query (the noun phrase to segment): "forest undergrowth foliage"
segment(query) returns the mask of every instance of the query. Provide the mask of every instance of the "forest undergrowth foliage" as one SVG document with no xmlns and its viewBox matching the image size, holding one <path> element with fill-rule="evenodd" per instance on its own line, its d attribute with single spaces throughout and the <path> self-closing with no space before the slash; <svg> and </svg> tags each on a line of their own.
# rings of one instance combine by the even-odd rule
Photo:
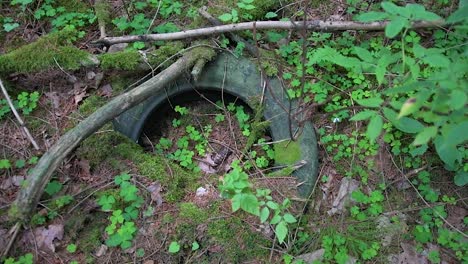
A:
<svg viewBox="0 0 468 264">
<path fill-rule="evenodd" d="M 352 259 L 362 262 L 387 262 L 384 255 L 396 252 L 383 238 L 382 233 L 409 225 L 402 236 L 405 241 L 414 241 L 416 252 L 421 254 L 432 263 L 441 263 L 444 254 L 461 263 L 468 263 L 467 216 L 463 218 L 462 228 L 448 223 L 449 207 L 457 206 L 464 197 L 444 193 L 436 184 L 440 174 L 448 174 L 457 189 L 468 184 L 468 151 L 466 147 L 468 136 L 467 80 L 468 66 L 467 32 L 468 28 L 468 1 L 460 0 L 456 8 L 446 0 L 424 1 L 420 4 L 392 1 L 379 3 L 357 0 L 347 0 L 347 16 L 358 22 L 389 21 L 383 33 L 351 31 L 340 33 L 313 32 L 296 35 L 277 30 L 258 32 L 254 39 L 251 31 L 242 33 L 252 45 L 256 39 L 277 60 L 282 62 L 281 68 L 263 61 L 264 71 L 285 81 L 288 98 L 310 106 L 320 106 L 316 121 L 347 129 L 330 131 L 326 126 L 317 128 L 320 142 L 339 174 L 359 182 L 359 187 L 350 194 L 354 204 L 347 206 L 345 223 L 334 229 L 312 226 L 321 219 L 310 215 L 293 215 L 288 210 L 292 202 L 288 198 L 274 202 L 270 189 L 255 188 L 247 172 L 253 167 L 266 168 L 274 159 L 273 150 L 265 148 L 263 156 L 250 152 L 250 163 L 235 162 L 218 186 L 222 198 L 230 200 L 232 213 L 243 218 L 247 214 L 254 215 L 260 224 L 272 226 L 275 234 L 272 247 L 280 254 L 284 263 L 304 263 L 296 256 L 319 249 L 323 249 L 322 263 L 347 263 Z M 73 31 L 65 41 L 64 48 L 87 36 L 100 18 L 106 21 L 110 32 L 116 35 L 176 32 L 201 22 L 197 10 L 201 3 L 163 0 L 129 0 L 124 8 L 125 14 L 114 15 L 106 5 L 93 8 L 84 2 L 13 0 L 7 5 L 16 11 L 0 15 L 2 35 L 18 33 L 23 25 L 42 23 L 50 32 Z M 107 191 L 96 200 L 101 210 L 108 213 L 104 244 L 126 250 L 133 247 L 140 219 L 153 215 L 155 208 L 144 206 L 144 199 L 128 174 L 122 173 L 115 178 L 115 188 Z M 289 20 L 291 15 L 298 20 L 305 16 L 303 7 L 293 4 L 298 9 L 288 13 L 257 0 L 226 1 L 225 6 L 210 9 L 222 22 L 231 23 L 255 20 Z M 174 143 L 163 137 L 156 146 L 156 151 L 193 173 L 199 170 L 193 158 L 196 153 L 202 156 L 207 150 L 206 131 L 198 131 L 195 124 L 188 124 L 185 135 L 176 141 L 177 151 L 166 153 Z M 397 204 L 388 206 L 394 185 L 378 171 L 375 157 L 388 149 L 394 166 L 408 182 L 417 197 L 411 208 L 416 214 L 411 224 L 401 213 L 407 207 Z M 52 222 L 63 209 L 75 202 L 71 195 L 56 196 L 64 184 L 55 179 L 45 188 L 49 200 L 47 214 L 35 214 L 30 224 L 37 226 Z M 14 105 L 25 115 L 33 115 L 41 94 L 36 91 L 14 91 Z M 37 157 L 9 157 L 0 157 L 0 173 L 11 174 L 37 163 Z M 252 124 L 246 113 L 232 105 L 227 108 L 235 116 L 246 138 L 252 131 Z M 182 243 L 172 234 L 166 251 L 179 260 L 184 259 Z M 222 35 L 216 42 L 221 48 L 232 48 L 235 55 L 243 55 L 245 44 L 233 43 Z M 417 21 L 437 21 L 443 19 L 447 24 L 442 28 L 414 30 L 410 26 Z M 162 44 L 135 42 L 122 52 L 138 53 Z M 32 263 L 34 257 L 29 253 L 17 258 L 8 258 L 5 263 Z M 6 100 L 0 101 L 0 121 L 11 115 Z M 202 252 L 204 244 L 191 239 L 191 252 Z M 14 69 L 6 54 L 0 56 L 0 62 L 7 61 L 5 73 Z M 176 106 L 175 110 L 181 117 L 188 114 L 185 107 Z M 329 175 L 320 175 L 320 184 L 326 184 L 331 180 Z M 135 250 L 134 258 L 143 259 L 145 251 Z M 226 117 L 222 112 L 215 116 L 216 122 L 223 122 Z M 155 24 L 152 11 L 157 9 L 159 18 Z M 180 119 L 173 119 L 172 126 L 180 126 Z M 390 208 L 396 208 L 397 213 L 386 212 Z M 68 253 L 73 254 L 77 248 L 70 247 Z M 185 21 L 189 26 L 179 23 L 182 17 Z M 405 176 L 415 170 L 413 178 Z M 387 229 L 381 227 L 387 218 Z"/>
</svg>

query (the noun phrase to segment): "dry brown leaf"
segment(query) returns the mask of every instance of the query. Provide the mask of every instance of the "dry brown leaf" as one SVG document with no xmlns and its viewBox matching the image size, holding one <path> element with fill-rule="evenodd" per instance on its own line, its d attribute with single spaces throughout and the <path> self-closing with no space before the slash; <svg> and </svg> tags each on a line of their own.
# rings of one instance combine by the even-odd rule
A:
<svg viewBox="0 0 468 264">
<path fill-rule="evenodd" d="M 55 224 L 57 225 L 49 225 L 48 228 L 43 227 L 39 227 L 34 230 L 34 236 L 36 240 L 36 242 L 39 248 L 46 249 L 51 250 L 49 251 L 55 252 L 55 248 L 54 241 L 55 239 L 62 240 L 63 238 L 64 233 L 64 229 L 63 225 L 59 224 Z"/>
<path fill-rule="evenodd" d="M 162 205 L 163 201 L 161 194 L 161 186 L 159 182 L 154 182 L 149 186 L 148 185 L 147 189 L 151 194 L 151 199 L 156 202 L 156 206 L 158 206 Z"/>
<path fill-rule="evenodd" d="M 106 84 L 102 86 L 99 91 L 99 95 L 103 96 L 104 97 L 108 98 L 112 96 L 113 89 L 111 85 L 110 84 Z"/>
</svg>

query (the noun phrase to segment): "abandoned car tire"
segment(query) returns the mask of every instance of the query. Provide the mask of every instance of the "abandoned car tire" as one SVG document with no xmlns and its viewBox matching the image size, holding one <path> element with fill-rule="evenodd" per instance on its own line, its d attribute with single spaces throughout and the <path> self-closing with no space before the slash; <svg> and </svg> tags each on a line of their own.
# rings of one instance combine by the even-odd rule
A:
<svg viewBox="0 0 468 264">
<path fill-rule="evenodd" d="M 289 121 L 293 131 L 300 131 L 297 141 L 293 143 L 299 146 L 296 150 L 300 152 L 296 162 L 305 161 L 305 165 L 294 171 L 293 175 L 299 179 L 298 193 L 305 198 L 311 193 L 317 177 L 318 169 L 317 139 L 311 121 L 304 122 L 302 127 L 298 130 L 298 123 L 288 117 L 289 102 L 279 80 L 274 78 L 268 79 L 269 88 L 262 85 L 262 78 L 256 64 L 246 58 L 238 58 L 226 53 L 221 53 L 212 61 L 206 64 L 197 81 L 192 80 L 190 75 L 183 75 L 174 83 L 135 107 L 127 111 L 113 121 L 115 129 L 137 142 L 145 124 L 145 123 L 154 111 L 158 111 L 158 107 L 167 102 L 168 98 L 182 97 L 186 94 L 193 94 L 194 89 L 201 93 L 205 91 L 217 92 L 231 95 L 240 99 L 245 103 L 253 108 L 252 102 L 259 101 L 264 92 L 264 119 L 270 121 L 270 132 L 273 142 L 290 139 Z M 181 98 L 188 101 L 192 98 Z M 287 164 L 274 164 L 278 166 Z M 293 105 L 292 113 L 295 107 Z"/>
</svg>

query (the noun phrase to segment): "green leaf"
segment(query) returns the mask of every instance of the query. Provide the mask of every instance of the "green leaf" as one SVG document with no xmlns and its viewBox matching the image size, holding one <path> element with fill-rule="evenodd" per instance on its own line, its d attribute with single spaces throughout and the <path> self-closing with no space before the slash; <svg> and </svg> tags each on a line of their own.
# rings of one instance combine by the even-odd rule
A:
<svg viewBox="0 0 468 264">
<path fill-rule="evenodd" d="M 63 185 L 59 182 L 54 180 L 48 183 L 45 189 L 45 192 L 51 196 L 57 193 L 61 190 Z"/>
<path fill-rule="evenodd" d="M 384 101 L 379 97 L 373 97 L 375 98 L 361 99 L 356 99 L 356 101 L 359 105 L 367 107 L 372 107 L 377 108 L 375 107 L 380 107 L 380 106 Z"/>
<path fill-rule="evenodd" d="M 265 18 L 270 19 L 270 18 L 274 18 L 278 16 L 276 13 L 272 12 L 268 12 L 265 16 Z"/>
<path fill-rule="evenodd" d="M 463 143 L 468 140 L 468 132 L 467 134 L 468 128 L 468 121 L 464 121 L 457 124 L 450 125 L 448 130 L 447 128 L 447 130 L 445 138 L 447 144 L 456 146 L 457 145 Z"/>
<path fill-rule="evenodd" d="M 120 185 L 127 181 L 131 178 L 129 174 L 127 173 L 123 173 L 115 177 L 114 182 L 116 185 Z"/>
<path fill-rule="evenodd" d="M 410 11 L 412 19 L 413 20 L 423 20 L 432 21 L 442 19 L 441 17 L 436 14 L 425 10 L 425 7 L 419 4 L 409 4 L 405 7 Z"/>
<path fill-rule="evenodd" d="M 449 169 L 453 169 L 455 165 L 455 162 L 460 159 L 460 154 L 457 149 L 455 145 L 453 145 L 447 144 L 442 136 L 436 136 L 435 140 L 434 141 L 436 149 L 436 151 L 439 156 L 444 163 L 448 165 Z"/>
<path fill-rule="evenodd" d="M 15 162 L 15 166 L 16 168 L 20 168 L 20 169 L 24 167 L 26 163 L 25 160 L 21 159 L 20 159 Z"/>
<path fill-rule="evenodd" d="M 467 101 L 467 93 L 460 90 L 453 90 L 451 93 L 449 103 L 451 108 L 454 110 L 462 109 L 465 105 Z"/>
<path fill-rule="evenodd" d="M 391 2 L 383 2 L 382 1 L 381 6 L 387 13 L 395 15 L 401 14 L 400 13 L 403 8 L 398 6 Z"/>
<path fill-rule="evenodd" d="M 356 46 L 354 48 L 354 53 L 361 59 L 366 62 L 373 62 L 374 60 L 374 58 L 372 54 L 366 49 Z"/>
<path fill-rule="evenodd" d="M 260 213 L 260 219 L 261 223 L 264 223 L 268 218 L 270 214 L 270 212 L 268 208 L 269 207 L 263 207 Z"/>
<path fill-rule="evenodd" d="M 3 27 L 5 32 L 9 32 L 17 28 L 18 26 L 19 28 L 19 23 L 6 23 L 2 25 L 4 26 Z"/>
<path fill-rule="evenodd" d="M 279 209 L 279 205 L 275 202 L 271 201 L 269 201 L 266 203 L 269 208 L 273 210 L 277 210 Z"/>
<path fill-rule="evenodd" d="M 397 119 L 399 119 L 402 117 L 407 116 L 413 113 L 419 109 L 418 106 L 418 104 L 416 104 L 417 99 L 415 98 L 410 98 L 408 99 L 407 99 L 401 108 L 400 111 L 399 116 L 398 114 Z"/>
<path fill-rule="evenodd" d="M 11 164 L 9 160 L 5 159 L 0 159 L 0 169 L 7 169 L 11 168 Z"/>
<path fill-rule="evenodd" d="M 468 16 L 465 14 L 468 14 L 468 5 L 464 5 L 466 6 L 460 6 L 460 8 L 449 16 L 446 20 L 447 23 L 456 23 L 468 20 Z"/>
<path fill-rule="evenodd" d="M 195 240 L 192 244 L 192 251 L 195 251 L 199 249 L 200 247 L 200 246 Z"/>
<path fill-rule="evenodd" d="M 232 14 L 228 13 L 226 13 L 222 14 L 222 15 L 218 17 L 221 21 L 226 22 L 227 22 L 231 21 L 233 17 Z"/>
<path fill-rule="evenodd" d="M 379 115 L 374 115 L 376 116 L 372 117 L 368 125 L 366 133 L 370 140 L 370 142 L 374 142 L 375 140 L 380 134 L 383 127 L 383 121 L 381 116 Z"/>
<path fill-rule="evenodd" d="M 365 110 L 361 112 L 360 112 L 352 117 L 351 119 L 350 117 L 350 121 L 359 121 L 366 120 L 370 118 L 375 115 L 376 115 L 376 112 L 374 111 L 369 110 Z"/>
<path fill-rule="evenodd" d="M 283 217 L 284 221 L 286 221 L 288 223 L 296 223 L 297 221 L 295 217 L 291 214 L 290 213 L 286 213 Z"/>
<path fill-rule="evenodd" d="M 363 22 L 371 22 L 375 21 L 384 20 L 387 18 L 388 18 L 388 14 L 381 12 L 376 12 L 372 11 L 370 12 L 364 13 L 357 16 L 356 17 L 355 19 L 358 21 Z"/>
<path fill-rule="evenodd" d="M 69 244 L 66 248 L 69 253 L 75 253 L 77 248 L 76 244 L 72 244 L 74 243 L 70 244 Z"/>
<path fill-rule="evenodd" d="M 108 211 L 112 210 L 112 206 L 116 201 L 114 197 L 115 196 L 110 195 L 108 196 L 104 195 L 99 199 L 98 204 L 101 205 L 103 211 Z"/>
<path fill-rule="evenodd" d="M 246 193 L 241 195 L 241 203 L 240 205 L 243 210 L 254 215 L 259 216 L 260 212 L 259 211 L 259 203 L 256 196 L 252 194 Z"/>
<path fill-rule="evenodd" d="M 413 142 L 414 143 L 412 144 L 417 146 L 427 144 L 431 138 L 433 138 L 437 135 L 437 131 L 438 131 L 436 126 L 431 126 L 429 127 L 425 127 L 422 131 L 418 133 Z"/>
<path fill-rule="evenodd" d="M 397 113 L 389 108 L 385 107 L 383 109 L 384 116 L 398 129 L 406 133 L 417 133 L 423 130 L 424 129 L 424 125 L 423 125 L 418 121 L 407 117 L 403 117 L 399 119 L 397 119 Z"/>
<path fill-rule="evenodd" d="M 378 65 L 375 69 L 376 80 L 377 79 L 379 85 L 382 84 L 385 76 L 386 70 L 386 66 L 380 65 Z"/>
<path fill-rule="evenodd" d="M 425 126 L 418 121 L 414 119 L 406 117 L 401 117 L 397 122 L 393 123 L 395 126 L 397 128 L 402 131 L 406 133 L 417 133 L 423 130 Z"/>
<path fill-rule="evenodd" d="M 392 38 L 398 35 L 404 27 L 408 24 L 408 20 L 402 17 L 398 16 L 399 17 L 396 17 L 389 22 L 385 28 L 385 34 L 388 38 Z"/>
<path fill-rule="evenodd" d="M 421 58 L 423 62 L 433 67 L 437 67 L 446 68 L 450 65 L 450 60 L 445 56 L 441 54 L 429 54 L 431 55 L 424 56 Z"/>
<path fill-rule="evenodd" d="M 409 153 L 410 153 L 412 157 L 414 157 L 422 155 L 427 151 L 428 147 L 428 145 L 423 145 L 419 147 L 409 151 Z"/>
<path fill-rule="evenodd" d="M 274 225 L 279 223 L 281 220 L 282 219 L 280 215 L 279 214 L 275 214 L 270 221 L 270 224 Z"/>
<path fill-rule="evenodd" d="M 456 174 L 454 178 L 454 183 L 458 186 L 462 187 L 468 184 L 468 172 L 462 171 L 464 170 L 459 170 Z"/>
<path fill-rule="evenodd" d="M 169 246 L 169 253 L 173 253 L 174 254 L 180 251 L 180 244 L 176 241 L 172 241 L 170 245 Z"/>
<path fill-rule="evenodd" d="M 276 236 L 278 239 L 279 244 L 282 244 L 284 241 L 288 233 L 288 229 L 287 224 L 285 221 L 282 221 L 278 223 L 275 228 L 275 232 Z"/>
</svg>

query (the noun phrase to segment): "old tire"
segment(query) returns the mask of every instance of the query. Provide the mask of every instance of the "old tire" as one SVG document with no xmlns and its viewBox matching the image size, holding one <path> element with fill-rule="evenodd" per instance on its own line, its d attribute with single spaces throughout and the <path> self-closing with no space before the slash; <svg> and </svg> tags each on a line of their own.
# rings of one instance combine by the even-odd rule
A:
<svg viewBox="0 0 468 264">
<path fill-rule="evenodd" d="M 197 81 L 190 80 L 190 76 L 183 76 L 171 86 L 167 87 L 145 101 L 117 117 L 113 123 L 115 129 L 133 140 L 137 141 L 148 118 L 155 111 L 170 98 L 176 97 L 193 91 L 195 87 L 199 92 L 208 91 L 218 91 L 237 97 L 247 104 L 254 98 L 259 99 L 262 93 L 261 76 L 256 65 L 246 58 L 238 58 L 226 53 L 221 53 L 212 61 L 205 66 Z M 298 190 L 299 194 L 305 198 L 311 193 L 318 174 L 318 158 L 316 134 L 310 121 L 304 123 L 297 141 L 300 147 L 300 157 L 297 161 L 303 160 L 307 163 L 293 173 L 300 183 Z M 290 138 L 288 114 L 284 111 L 288 108 L 288 100 L 278 79 L 269 79 L 269 85 L 271 89 L 265 89 L 265 102 L 264 119 L 270 121 L 270 131 L 273 141 L 279 141 Z M 293 132 L 299 125 L 292 119 Z M 286 107 L 281 107 L 278 102 Z"/>
</svg>

